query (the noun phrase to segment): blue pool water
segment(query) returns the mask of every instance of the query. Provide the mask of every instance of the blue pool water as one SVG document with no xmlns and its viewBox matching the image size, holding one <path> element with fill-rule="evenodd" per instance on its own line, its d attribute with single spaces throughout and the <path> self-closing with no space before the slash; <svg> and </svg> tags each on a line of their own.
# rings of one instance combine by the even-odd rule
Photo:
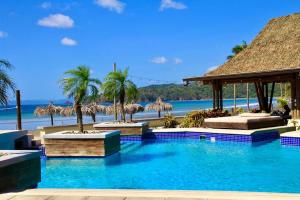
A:
<svg viewBox="0 0 300 200">
<path fill-rule="evenodd" d="M 122 144 L 122 151 L 119 153 L 104 159 L 98 158 L 76 158 L 78 159 L 67 158 L 59 159 L 55 158 L 42 161 L 42 181 L 39 185 L 40 188 L 97 188 L 126 189 L 157 189 L 202 190 L 258 191 L 273 192 L 283 192 L 300 193 L 300 148 L 294 147 L 285 147 L 280 145 L 279 141 L 275 141 L 263 144 L 257 144 L 254 146 L 250 144 L 225 142 L 219 142 L 213 143 L 206 141 L 183 139 L 179 140 L 150 142 L 127 142 Z"/>
</svg>

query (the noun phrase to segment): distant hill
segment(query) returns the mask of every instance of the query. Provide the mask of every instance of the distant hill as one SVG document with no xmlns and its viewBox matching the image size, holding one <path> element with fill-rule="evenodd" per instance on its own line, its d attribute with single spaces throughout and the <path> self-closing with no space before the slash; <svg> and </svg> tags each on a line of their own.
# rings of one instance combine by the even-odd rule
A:
<svg viewBox="0 0 300 200">
<path fill-rule="evenodd" d="M 139 88 L 140 96 L 140 101 L 155 101 L 157 97 L 161 97 L 165 100 L 195 100 L 208 99 L 212 98 L 212 90 L 210 85 L 199 85 L 194 83 L 187 86 L 182 85 L 184 84 L 169 84 L 151 85 L 144 87 Z M 36 105 L 49 104 L 50 100 L 23 100 L 22 103 L 24 105 Z M 246 84 L 237 84 L 237 98 L 246 98 Z M 233 85 L 229 85 L 224 87 L 224 98 L 226 99 L 233 98 Z M 253 84 L 249 84 L 249 91 L 250 97 L 256 97 L 255 88 Z M 64 104 L 71 101 L 66 99 L 62 99 L 58 100 L 53 100 L 53 104 Z M 280 96 L 280 87 L 278 83 L 275 88 L 275 92 L 274 96 Z M 13 100 L 8 103 L 11 105 L 15 105 L 15 101 Z M 102 99 L 105 101 L 105 98 Z"/>
<path fill-rule="evenodd" d="M 152 85 L 144 87 L 139 88 L 140 96 L 140 101 L 154 101 L 159 96 L 166 100 L 196 100 L 207 99 L 212 98 L 212 89 L 210 85 L 199 85 L 194 83 L 187 86 L 180 84 L 170 84 Z M 246 98 L 246 84 L 237 84 L 237 98 Z M 233 98 L 233 85 L 224 86 L 224 99 Z M 253 84 L 249 84 L 249 97 L 256 97 L 255 88 Z M 274 96 L 280 96 L 280 88 L 279 84 L 276 84 L 275 89 Z"/>
</svg>

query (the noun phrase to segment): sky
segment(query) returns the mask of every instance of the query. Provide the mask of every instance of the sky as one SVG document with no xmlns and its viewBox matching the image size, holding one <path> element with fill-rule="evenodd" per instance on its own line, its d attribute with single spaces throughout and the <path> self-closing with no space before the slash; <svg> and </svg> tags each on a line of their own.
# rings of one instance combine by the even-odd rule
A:
<svg viewBox="0 0 300 200">
<path fill-rule="evenodd" d="M 92 76 L 103 80 L 106 74 L 112 70 L 115 61 L 119 70 L 129 67 L 130 78 L 140 87 L 152 84 L 177 83 L 182 83 L 182 78 L 201 75 L 208 70 L 220 65 L 226 61 L 226 57 L 231 53 L 231 48 L 244 40 L 249 44 L 270 19 L 298 12 L 300 11 L 300 0 L 294 0 L 136 0 L 51 0 L 47 1 L 31 0 L 0 0 L 0 59 L 8 59 L 14 66 L 14 70 L 9 73 L 14 79 L 22 94 L 23 99 L 30 100 L 35 99 L 52 100 L 65 98 L 59 85 L 59 80 L 64 77 L 64 72 L 79 65 L 88 65 L 92 71 Z"/>
</svg>

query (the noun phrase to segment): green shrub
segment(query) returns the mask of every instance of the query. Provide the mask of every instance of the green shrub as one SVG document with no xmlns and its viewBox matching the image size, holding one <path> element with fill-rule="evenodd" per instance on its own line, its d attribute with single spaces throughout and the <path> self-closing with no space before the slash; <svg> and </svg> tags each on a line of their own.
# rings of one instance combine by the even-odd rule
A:
<svg viewBox="0 0 300 200">
<path fill-rule="evenodd" d="M 238 107 L 234 109 L 233 110 L 233 114 L 236 115 L 243 113 L 244 113 L 244 109 L 242 107 Z"/>
<path fill-rule="evenodd" d="M 187 114 L 180 125 L 180 127 L 185 128 L 202 127 L 204 123 L 204 119 L 207 118 L 211 118 L 220 117 L 229 116 L 229 114 L 227 110 L 226 111 L 214 110 L 209 110 L 207 111 L 204 110 L 200 111 L 194 111 L 187 113 Z"/>
<path fill-rule="evenodd" d="M 167 114 L 166 116 L 165 114 L 164 121 L 164 128 L 177 128 L 175 127 L 179 124 L 178 123 L 173 115 Z"/>
<path fill-rule="evenodd" d="M 277 102 L 279 108 L 284 108 L 284 106 L 288 105 L 288 100 L 284 98 L 279 98 L 278 97 Z"/>
</svg>

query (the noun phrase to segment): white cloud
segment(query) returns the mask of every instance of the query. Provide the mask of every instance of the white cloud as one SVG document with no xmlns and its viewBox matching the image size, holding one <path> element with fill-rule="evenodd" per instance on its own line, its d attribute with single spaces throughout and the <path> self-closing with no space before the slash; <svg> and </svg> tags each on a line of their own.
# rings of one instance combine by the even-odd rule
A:
<svg viewBox="0 0 300 200">
<path fill-rule="evenodd" d="M 160 10 L 162 11 L 166 9 L 171 9 L 182 10 L 187 8 L 188 7 L 184 4 L 179 2 L 177 2 L 173 0 L 161 0 Z"/>
<path fill-rule="evenodd" d="M 118 13 L 122 13 L 124 11 L 126 4 L 118 0 L 95 0 L 95 2 L 98 6 L 111 10 L 109 11 L 114 11 Z"/>
<path fill-rule="evenodd" d="M 151 59 L 150 62 L 157 64 L 164 64 L 168 62 L 168 59 L 166 57 L 162 56 L 160 57 L 156 57 Z"/>
<path fill-rule="evenodd" d="M 177 65 L 182 63 L 184 61 L 182 59 L 178 58 L 174 58 L 174 63 Z"/>
<path fill-rule="evenodd" d="M 213 66 L 211 67 L 210 67 L 206 70 L 205 74 L 210 72 L 218 68 L 220 66 Z"/>
<path fill-rule="evenodd" d="M 70 38 L 66 37 L 65 37 L 61 39 L 61 44 L 67 46 L 76 46 L 77 45 L 77 41 L 74 40 Z"/>
<path fill-rule="evenodd" d="M 74 22 L 73 19 L 68 16 L 61 14 L 51 14 L 53 15 L 49 15 L 49 16 L 42 19 L 38 20 L 38 25 L 47 27 L 56 28 L 72 28 L 74 26 Z"/>
<path fill-rule="evenodd" d="M 48 9 L 52 7 L 52 3 L 50 2 L 44 2 L 39 6 L 44 9 Z"/>
<path fill-rule="evenodd" d="M 8 35 L 9 34 L 3 31 L 0 31 L 0 39 L 3 38 L 7 37 Z"/>
</svg>

